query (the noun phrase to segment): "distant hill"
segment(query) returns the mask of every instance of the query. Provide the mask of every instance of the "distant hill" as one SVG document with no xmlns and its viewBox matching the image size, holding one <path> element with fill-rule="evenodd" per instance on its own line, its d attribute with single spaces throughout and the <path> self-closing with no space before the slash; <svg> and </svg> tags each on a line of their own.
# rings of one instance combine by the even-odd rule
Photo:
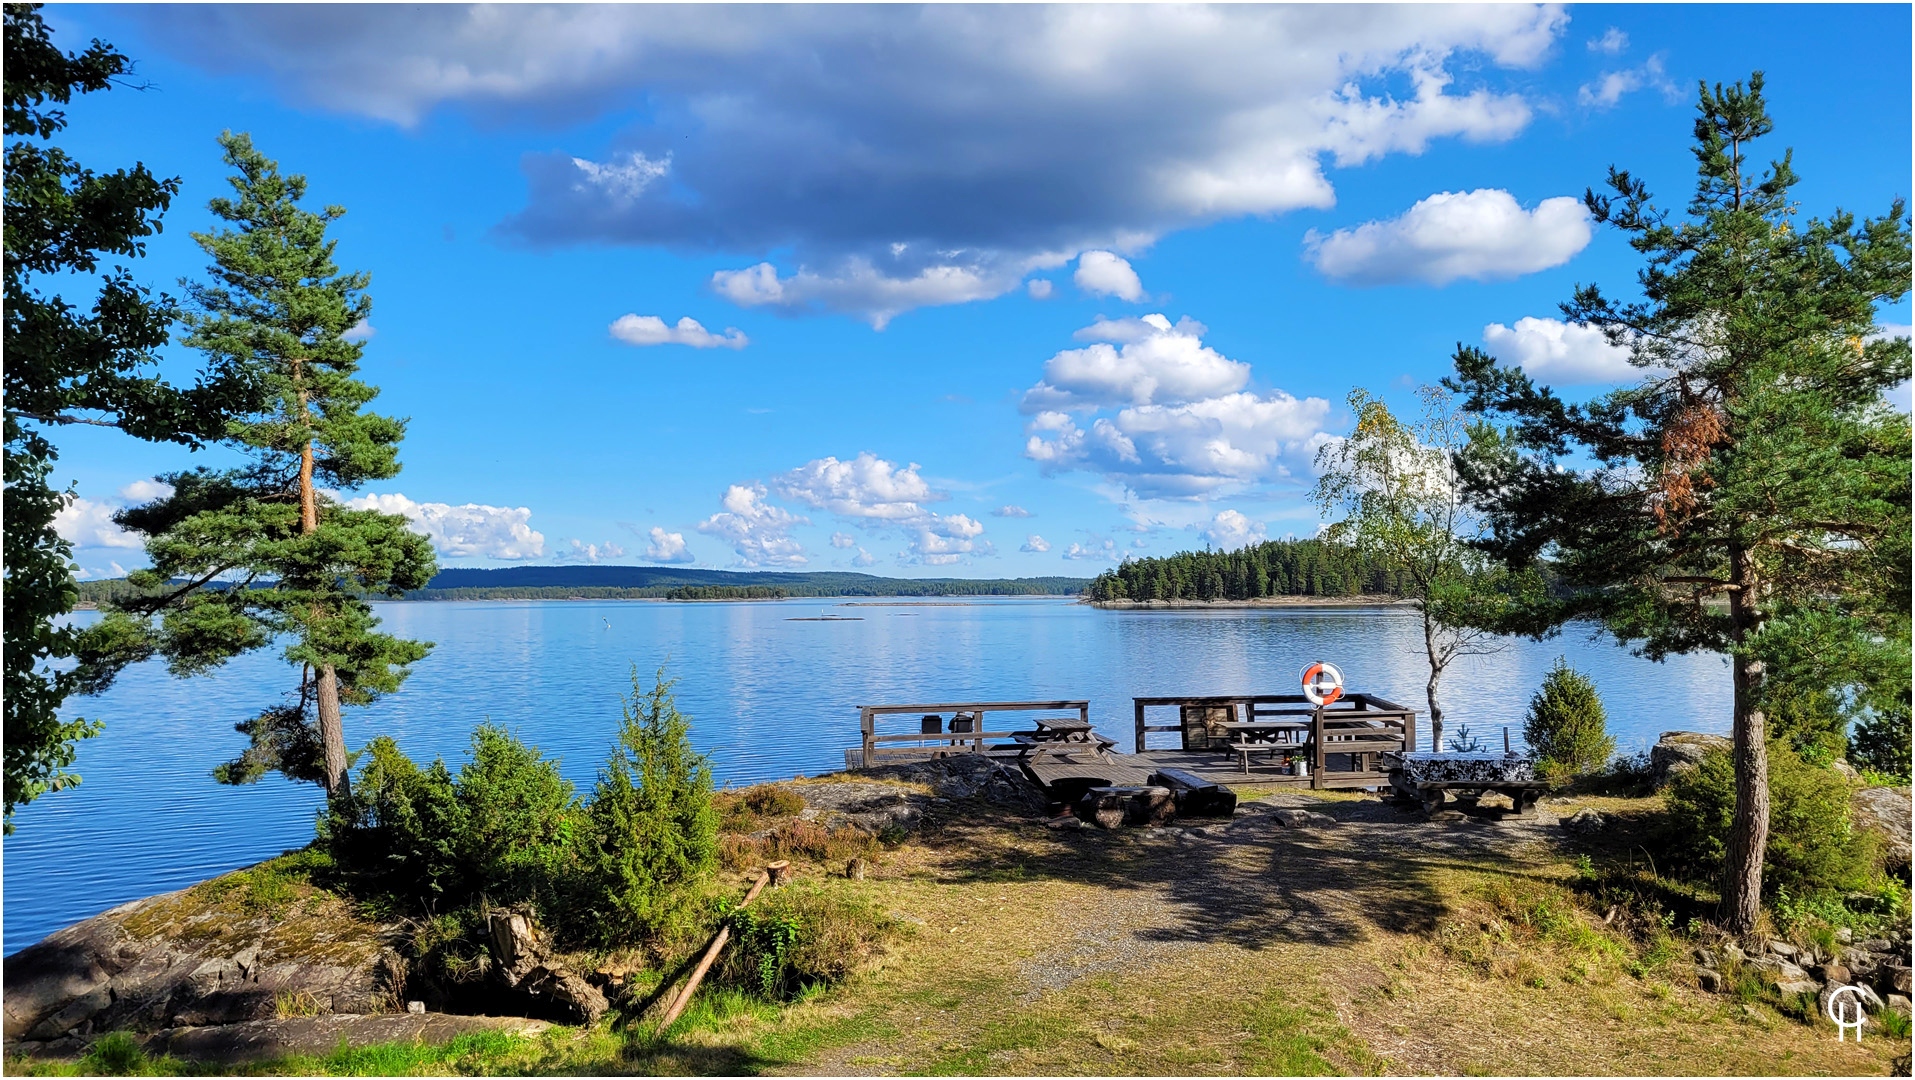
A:
<svg viewBox="0 0 1915 1080">
<path fill-rule="evenodd" d="M 717 598 L 782 595 L 803 596 L 1080 595 L 1090 584 L 1090 578 L 1042 577 L 1011 579 L 911 579 L 842 572 L 725 571 L 647 566 L 592 566 L 527 566 L 490 569 L 449 568 L 439 572 L 425 589 L 406 594 L 408 599 L 429 600 L 471 599 L 663 598 L 677 591 L 679 596 Z"/>
<path fill-rule="evenodd" d="M 425 588 L 407 593 L 404 599 L 421 601 L 483 599 L 762 599 L 843 596 L 1081 595 L 1091 584 L 1090 578 L 1038 577 L 1012 579 L 911 579 L 842 572 L 743 572 L 644 566 L 525 566 L 490 569 L 449 568 L 440 571 Z M 89 605 L 137 593 L 123 578 L 78 582 L 80 600 Z"/>
</svg>

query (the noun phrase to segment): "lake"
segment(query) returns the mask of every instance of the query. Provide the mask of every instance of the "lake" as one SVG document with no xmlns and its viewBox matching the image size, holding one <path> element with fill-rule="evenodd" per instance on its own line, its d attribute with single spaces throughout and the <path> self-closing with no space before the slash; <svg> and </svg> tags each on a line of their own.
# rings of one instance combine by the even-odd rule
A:
<svg viewBox="0 0 1915 1080">
<path fill-rule="evenodd" d="M 437 644 L 398 694 L 345 716 L 349 747 L 388 732 L 417 761 L 443 755 L 456 769 L 474 726 L 490 719 L 561 760 L 567 777 L 588 789 L 614 735 L 634 664 L 646 683 L 662 662 L 678 681 L 677 700 L 719 783 L 739 785 L 842 768 L 842 748 L 858 744 L 858 704 L 946 700 L 1089 699 L 1098 729 L 1132 748 L 1132 696 L 1296 692 L 1300 668 L 1319 658 L 1338 663 L 1350 686 L 1423 711 L 1426 671 L 1417 616 L 1403 609 L 1265 609 L 1105 611 L 1064 599 L 967 599 L 942 601 L 791 600 L 773 603 L 568 602 L 419 602 L 376 605 L 390 631 Z M 61 927 L 127 900 L 180 887 L 303 845 L 311 838 L 319 790 L 271 777 L 247 788 L 215 785 L 208 771 L 246 745 L 232 725 L 279 701 L 297 677 L 275 654 L 243 657 L 212 676 L 176 681 L 156 662 L 134 667 L 99 699 L 75 699 L 71 713 L 106 722 L 105 734 L 82 744 L 76 766 L 86 782 L 25 808 L 4 843 L 4 950 L 10 954 Z M 1558 654 L 1595 680 L 1621 751 L 1645 749 L 1664 730 L 1728 731 L 1731 676 L 1718 655 L 1678 657 L 1657 665 L 1574 629 L 1549 643 L 1515 642 L 1496 655 L 1459 660 L 1447 674 L 1442 697 L 1450 730 L 1463 721 L 1497 745 L 1506 724 L 1517 742 L 1526 701 Z"/>
</svg>

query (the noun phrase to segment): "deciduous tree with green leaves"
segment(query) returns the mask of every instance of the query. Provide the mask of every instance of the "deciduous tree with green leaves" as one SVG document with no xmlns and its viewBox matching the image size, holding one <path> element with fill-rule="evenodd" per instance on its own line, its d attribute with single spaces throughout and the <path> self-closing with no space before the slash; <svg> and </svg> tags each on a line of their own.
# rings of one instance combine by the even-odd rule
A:
<svg viewBox="0 0 1915 1080">
<path fill-rule="evenodd" d="M 1845 211 L 1805 220 L 1789 197 L 1797 178 L 1788 153 L 1757 174 L 1751 145 L 1772 131 L 1759 71 L 1746 85 L 1701 87 L 1694 131 L 1698 182 L 1684 219 L 1656 206 L 1643 180 L 1612 168 L 1606 194 L 1586 193 L 1593 218 L 1624 232 L 1647 263 L 1637 276 L 1641 299 L 1622 301 L 1589 284 L 1562 307 L 1569 320 L 1599 327 L 1642 373 L 1639 382 L 1591 402 L 1575 405 L 1474 348 L 1459 348 L 1450 387 L 1467 393 L 1466 407 L 1489 417 L 1460 459 L 1462 480 L 1493 526 L 1487 545 L 1515 566 L 1550 559 L 1563 587 L 1541 615 L 1551 622 L 1593 616 L 1649 657 L 1700 650 L 1727 654 L 1733 682 L 1734 811 L 1721 876 L 1724 924 L 1739 934 L 1757 926 L 1769 823 L 1767 711 L 1777 695 L 1833 685 L 1861 713 L 1908 708 L 1910 594 L 1910 424 L 1883 396 L 1910 376 L 1910 344 L 1875 331 L 1876 307 L 1908 295 L 1911 237 L 1900 198 L 1880 218 L 1860 219 Z"/>
<path fill-rule="evenodd" d="M 216 771 L 227 782 L 248 782 L 273 769 L 339 793 L 348 781 L 340 708 L 392 692 L 431 646 L 382 633 L 364 597 L 422 588 L 436 570 L 432 548 L 400 516 L 346 507 L 335 494 L 396 474 L 404 421 L 363 411 L 378 391 L 355 377 L 364 346 L 346 334 L 370 314 L 366 274 L 340 272 L 326 228 L 345 211 L 333 205 L 315 213 L 301 207 L 307 186 L 304 176 L 284 175 L 241 133 L 221 136 L 235 197 L 212 199 L 210 209 L 231 227 L 193 237 L 213 259 L 210 283 L 188 283 L 187 345 L 204 351 L 213 365 L 244 370 L 264 389 L 262 409 L 230 425 L 227 442 L 251 456 L 249 467 L 220 472 L 203 469 L 164 476 L 172 495 L 116 514 L 116 522 L 145 536 L 152 569 L 129 576 L 151 594 L 125 600 L 84 636 L 85 653 L 95 670 L 109 671 L 157 652 L 182 677 L 210 669 L 241 653 L 286 640 L 285 655 L 302 673 L 290 703 L 268 709 L 241 727 L 253 740 L 242 757 Z"/>
<path fill-rule="evenodd" d="M 1343 515 L 1327 529 L 1325 539 L 1352 545 L 1362 558 L 1398 575 L 1402 594 L 1420 614 L 1429 676 L 1425 687 L 1434 747 L 1440 747 L 1445 725 L 1438 690 L 1447 667 L 1459 657 L 1492 653 L 1504 647 L 1501 622 L 1512 607 L 1511 591 L 1540 586 L 1532 574 L 1507 572 L 1471 546 L 1482 525 L 1462 499 L 1453 456 L 1468 442 L 1468 418 L 1453 406 L 1452 395 L 1435 386 L 1419 390 L 1424 415 L 1415 424 L 1400 421 L 1381 399 L 1360 388 L 1352 391 L 1347 401 L 1358 422 L 1350 436 L 1324 445 L 1315 458 L 1321 475 L 1313 496 L 1325 515 Z"/>
<path fill-rule="evenodd" d="M 61 719 L 58 711 L 83 677 L 58 662 L 76 655 L 77 632 L 55 621 L 73 609 L 75 592 L 70 546 L 54 531 L 54 518 L 73 496 L 48 483 L 57 453 L 49 432 L 68 425 L 109 426 L 141 439 L 192 444 L 223 434 L 224 419 L 247 399 L 247 384 L 214 371 L 189 390 L 176 387 L 156 376 L 157 350 L 167 342 L 175 304 L 138 283 L 126 266 L 102 263 L 138 258 L 178 189 L 178 180 L 158 178 L 142 165 L 96 174 L 49 141 L 68 124 L 62 108 L 74 95 L 107 90 L 132 71 L 130 59 L 97 39 L 84 52 L 69 55 L 54 44 L 36 4 L 5 4 L 4 125 L 5 136 L 4 523 L 4 830 L 11 832 L 16 808 L 80 780 L 65 769 L 74 760 L 76 740 L 96 734 L 99 725 L 79 718 Z M 42 281 L 64 277 L 57 294 L 43 291 Z M 70 298 L 90 292 L 90 306 L 76 306 Z"/>
</svg>

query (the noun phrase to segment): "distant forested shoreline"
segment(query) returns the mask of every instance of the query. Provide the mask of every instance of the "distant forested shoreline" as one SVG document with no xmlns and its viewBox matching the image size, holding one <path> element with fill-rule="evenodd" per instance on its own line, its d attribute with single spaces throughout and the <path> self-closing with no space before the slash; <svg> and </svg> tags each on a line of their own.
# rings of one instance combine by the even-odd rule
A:
<svg viewBox="0 0 1915 1080">
<path fill-rule="evenodd" d="M 905 579 L 844 572 L 747 572 L 688 570 L 654 567 L 560 566 L 441 570 L 425 588 L 406 592 L 401 599 L 412 601 L 519 600 L 768 600 L 805 597 L 974 596 L 1079 596 L 1091 585 L 1090 578 L 1040 577 L 1009 579 Z M 134 597 L 141 591 L 123 578 L 77 582 L 80 604 L 92 605 Z"/>
<path fill-rule="evenodd" d="M 1091 601 L 1241 601 L 1275 597 L 1399 596 L 1403 593 L 1401 576 L 1364 559 L 1348 546 L 1316 540 L 1275 540 L 1232 551 L 1197 551 L 1129 560 L 1095 578 L 1086 591 Z"/>
</svg>

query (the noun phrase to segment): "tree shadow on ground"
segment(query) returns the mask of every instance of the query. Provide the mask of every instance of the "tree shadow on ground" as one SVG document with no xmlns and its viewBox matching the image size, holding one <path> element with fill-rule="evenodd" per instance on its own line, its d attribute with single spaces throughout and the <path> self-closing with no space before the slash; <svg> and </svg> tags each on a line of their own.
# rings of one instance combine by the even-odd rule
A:
<svg viewBox="0 0 1915 1080">
<path fill-rule="evenodd" d="M 1491 872 L 1523 877 L 1539 877 L 1540 862 L 1518 850 L 1543 834 L 1537 822 L 1428 822 L 1379 800 L 1298 802 L 1337 820 L 1336 825 L 1286 829 L 1266 805 L 1252 803 L 1227 822 L 1178 821 L 1205 831 L 1178 835 L 1155 829 L 1052 831 L 1035 822 L 958 806 L 927 831 L 926 842 L 942 851 L 945 871 L 963 880 L 1059 880 L 1109 889 L 1120 903 L 1151 902 L 1151 914 L 1132 932 L 1139 941 L 1199 944 L 1226 943 L 1254 951 L 1281 944 L 1349 945 L 1374 932 L 1429 933 L 1451 912 L 1445 879 L 1459 873 Z"/>
</svg>

